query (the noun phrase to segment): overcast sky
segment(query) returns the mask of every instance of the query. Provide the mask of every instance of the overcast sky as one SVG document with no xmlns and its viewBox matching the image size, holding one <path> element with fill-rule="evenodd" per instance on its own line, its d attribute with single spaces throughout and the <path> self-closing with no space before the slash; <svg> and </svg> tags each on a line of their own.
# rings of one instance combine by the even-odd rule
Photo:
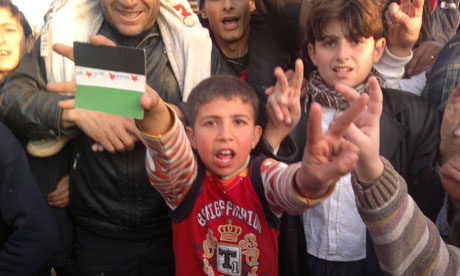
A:
<svg viewBox="0 0 460 276">
<path fill-rule="evenodd" d="M 51 4 L 52 0 L 13 0 L 12 2 L 22 11 L 31 25 L 38 25 L 39 29 L 43 24 L 43 17 L 49 6 Z"/>
</svg>

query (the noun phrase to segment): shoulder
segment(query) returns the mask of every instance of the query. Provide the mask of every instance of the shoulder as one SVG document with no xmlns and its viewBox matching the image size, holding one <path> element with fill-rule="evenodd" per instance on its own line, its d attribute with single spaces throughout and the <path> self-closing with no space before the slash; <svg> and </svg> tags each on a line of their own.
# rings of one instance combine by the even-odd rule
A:
<svg viewBox="0 0 460 276">
<path fill-rule="evenodd" d="M 434 112 L 435 110 L 434 108 L 428 100 L 422 97 L 416 95 L 412 93 L 394 89 L 389 89 L 386 88 L 382 89 L 383 95 L 383 107 L 384 111 L 390 111 L 394 113 L 407 112 L 411 113 L 428 112 Z"/>
</svg>

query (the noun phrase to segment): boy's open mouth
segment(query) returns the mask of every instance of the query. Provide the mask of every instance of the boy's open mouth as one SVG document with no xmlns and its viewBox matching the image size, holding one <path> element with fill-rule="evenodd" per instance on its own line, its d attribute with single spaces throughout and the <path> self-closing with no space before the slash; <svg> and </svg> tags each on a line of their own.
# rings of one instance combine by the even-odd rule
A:
<svg viewBox="0 0 460 276">
<path fill-rule="evenodd" d="M 226 16 L 222 21 L 223 24 L 226 29 L 232 29 L 236 27 L 239 20 L 240 19 L 236 16 Z"/>
<path fill-rule="evenodd" d="M 216 163 L 220 166 L 224 166 L 229 164 L 233 159 L 235 154 L 233 151 L 234 150 L 227 149 L 223 149 L 225 150 L 220 150 L 216 155 Z"/>
<path fill-rule="evenodd" d="M 5 56 L 10 54 L 10 51 L 6 50 L 0 50 L 0 54 L 1 56 Z"/>
</svg>

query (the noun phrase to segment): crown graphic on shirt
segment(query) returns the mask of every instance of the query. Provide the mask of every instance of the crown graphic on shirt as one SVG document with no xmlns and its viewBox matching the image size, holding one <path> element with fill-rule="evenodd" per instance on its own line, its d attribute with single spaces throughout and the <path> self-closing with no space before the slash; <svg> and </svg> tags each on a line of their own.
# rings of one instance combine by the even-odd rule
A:
<svg viewBox="0 0 460 276">
<path fill-rule="evenodd" d="M 222 225 L 221 224 L 218 228 L 219 233 L 221 234 L 220 239 L 222 241 L 235 242 L 238 240 L 238 236 L 242 233 L 242 227 L 236 226 L 232 224 L 232 220 L 228 220 L 228 224 Z"/>
</svg>

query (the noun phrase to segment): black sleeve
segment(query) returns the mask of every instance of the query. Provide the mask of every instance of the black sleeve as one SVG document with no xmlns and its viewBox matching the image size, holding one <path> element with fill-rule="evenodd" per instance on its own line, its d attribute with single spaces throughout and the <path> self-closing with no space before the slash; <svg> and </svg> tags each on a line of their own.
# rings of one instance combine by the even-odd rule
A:
<svg viewBox="0 0 460 276">
<path fill-rule="evenodd" d="M 37 271 L 43 266 L 57 245 L 58 237 L 57 224 L 48 207 L 30 171 L 27 161 L 25 153 L 10 131 L 2 124 L 0 124 L 0 169 L 0 196 L 1 217 L 12 232 L 6 240 L 0 252 L 0 275 L 36 275 Z"/>
</svg>

